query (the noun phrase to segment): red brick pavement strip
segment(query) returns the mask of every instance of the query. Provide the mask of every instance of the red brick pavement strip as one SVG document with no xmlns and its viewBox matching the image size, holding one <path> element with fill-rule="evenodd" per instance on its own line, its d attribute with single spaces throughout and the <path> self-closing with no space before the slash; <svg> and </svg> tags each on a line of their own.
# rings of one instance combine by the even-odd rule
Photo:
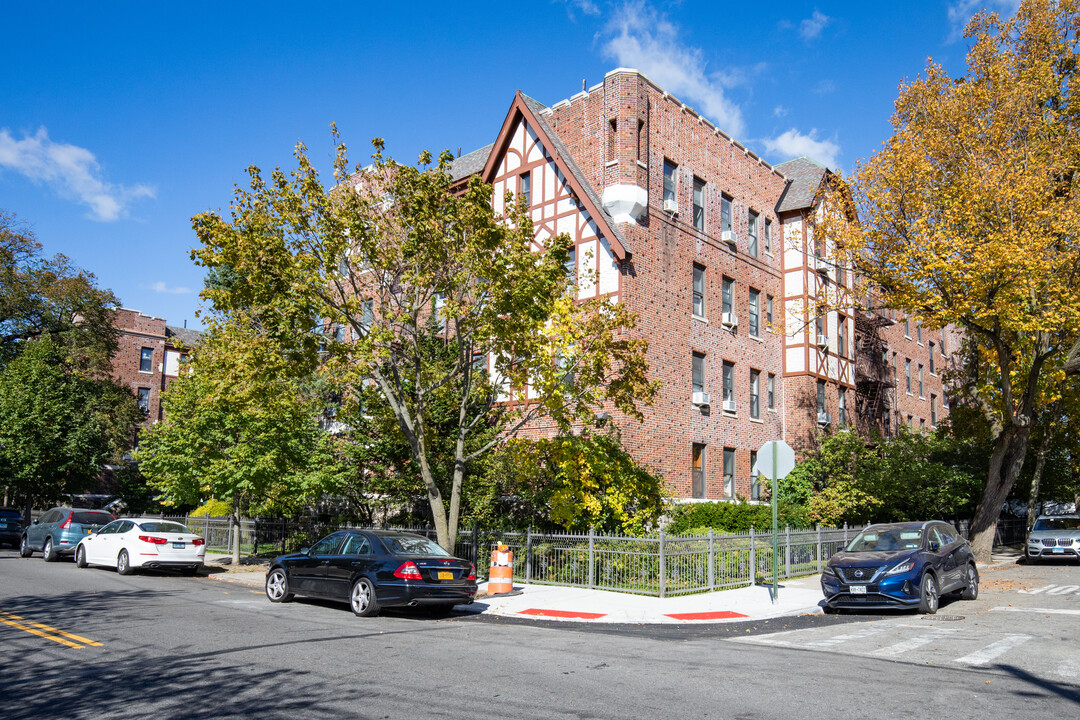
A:
<svg viewBox="0 0 1080 720">
<path fill-rule="evenodd" d="M 678 620 L 685 620 L 689 621 L 696 620 L 709 620 L 724 619 L 743 618 L 748 617 L 747 615 L 731 611 L 712 611 L 709 612 L 668 614 L 665 616 Z"/>
<path fill-rule="evenodd" d="M 520 612 L 519 614 L 552 617 L 580 619 L 597 619 L 605 616 L 605 613 L 596 613 L 554 610 L 531 608 Z"/>
</svg>

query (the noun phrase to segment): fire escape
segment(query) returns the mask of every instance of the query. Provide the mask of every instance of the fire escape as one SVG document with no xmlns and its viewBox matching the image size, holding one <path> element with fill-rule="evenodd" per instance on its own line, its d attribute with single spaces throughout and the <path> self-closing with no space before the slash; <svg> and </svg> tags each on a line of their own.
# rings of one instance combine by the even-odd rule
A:
<svg viewBox="0 0 1080 720">
<path fill-rule="evenodd" d="M 861 434 L 867 435 L 876 430 L 883 435 L 891 435 L 890 418 L 891 405 L 889 390 L 895 387 L 895 379 L 887 359 L 888 346 L 881 336 L 881 328 L 891 325 L 892 321 L 881 314 L 871 310 L 858 310 L 855 317 L 856 351 L 856 427 Z"/>
</svg>

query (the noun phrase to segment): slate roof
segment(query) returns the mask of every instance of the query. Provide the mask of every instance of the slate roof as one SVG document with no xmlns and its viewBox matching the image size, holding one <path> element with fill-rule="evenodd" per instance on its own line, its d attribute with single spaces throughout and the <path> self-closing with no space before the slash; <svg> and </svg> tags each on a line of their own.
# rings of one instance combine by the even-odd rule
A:
<svg viewBox="0 0 1080 720">
<path fill-rule="evenodd" d="M 632 255 L 632 249 L 629 243 L 610 214 L 605 210 L 601 199 L 590 182 L 585 177 L 570 152 L 562 142 L 558 135 L 548 123 L 541 113 L 548 108 L 522 92 L 521 98 L 535 116 L 545 138 L 550 141 L 554 153 L 563 160 L 576 181 L 576 183 L 589 198 L 592 204 L 603 217 L 595 219 L 603 222 L 611 232 L 615 239 L 623 248 L 628 255 Z"/>
<path fill-rule="evenodd" d="M 165 334 L 167 339 L 176 338 L 182 343 L 184 347 L 191 348 L 197 345 L 201 340 L 203 335 L 203 331 L 167 325 Z"/>
<path fill-rule="evenodd" d="M 450 173 L 453 180 L 455 182 L 474 174 L 478 173 L 483 170 L 494 144 L 493 143 L 456 158 L 452 163 L 450 169 Z"/>
<path fill-rule="evenodd" d="M 806 156 L 802 156 L 776 166 L 774 168 L 788 178 L 789 182 L 777 204 L 777 213 L 812 207 L 817 194 L 826 174 L 830 172 L 826 167 Z"/>
</svg>

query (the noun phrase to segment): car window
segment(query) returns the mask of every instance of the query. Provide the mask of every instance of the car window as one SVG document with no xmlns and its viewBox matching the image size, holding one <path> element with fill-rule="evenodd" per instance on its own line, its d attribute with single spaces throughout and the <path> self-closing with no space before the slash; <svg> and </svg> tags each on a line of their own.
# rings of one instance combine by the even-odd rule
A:
<svg viewBox="0 0 1080 720">
<path fill-rule="evenodd" d="M 936 527 L 932 527 L 928 529 L 927 538 L 927 546 L 929 550 L 930 543 L 938 543 L 940 548 L 943 548 L 947 544 L 944 540 Z"/>
<path fill-rule="evenodd" d="M 342 534 L 334 534 L 321 540 L 312 547 L 311 554 L 318 555 L 326 555 L 333 554 L 341 542 L 342 538 Z"/>
<path fill-rule="evenodd" d="M 341 554 L 344 555 L 350 555 L 371 554 L 371 547 L 367 538 L 362 535 L 350 535 L 347 540 Z"/>
<path fill-rule="evenodd" d="M 135 524 L 131 521 L 126 520 L 121 522 L 121 523 L 116 531 L 118 533 L 124 533 L 128 532 L 134 528 Z"/>
<path fill-rule="evenodd" d="M 102 525 L 110 522 L 114 519 L 112 515 L 105 512 L 93 511 L 74 512 L 72 519 L 72 523 L 92 525 Z"/>
<path fill-rule="evenodd" d="M 921 532 L 917 529 L 912 530 L 892 528 L 862 531 L 845 549 L 849 552 L 899 551 L 917 549 L 921 539 Z"/>
<path fill-rule="evenodd" d="M 450 557 L 452 556 L 436 543 L 422 536 L 403 534 L 399 535 L 381 535 L 380 538 L 390 554 L 422 556 L 432 555 Z"/>
<path fill-rule="evenodd" d="M 43 515 L 39 520 L 39 524 L 47 524 L 55 522 L 58 512 L 57 510 L 50 510 Z"/>
<path fill-rule="evenodd" d="M 935 526 L 943 546 L 950 545 L 957 540 L 957 533 L 947 526 Z"/>
<path fill-rule="evenodd" d="M 137 524 L 142 531 L 153 532 L 188 533 L 193 533 L 188 527 L 179 523 L 168 521 L 148 521 Z"/>
<path fill-rule="evenodd" d="M 1040 518 L 1034 523 L 1033 531 L 1058 530 L 1067 530 L 1080 529 L 1080 519 L 1067 517 L 1050 517 L 1048 518 Z"/>
</svg>

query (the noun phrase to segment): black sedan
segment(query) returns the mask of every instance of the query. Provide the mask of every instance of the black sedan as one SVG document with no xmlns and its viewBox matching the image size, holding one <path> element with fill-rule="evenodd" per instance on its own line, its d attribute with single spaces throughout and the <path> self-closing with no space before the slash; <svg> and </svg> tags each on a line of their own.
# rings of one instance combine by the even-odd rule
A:
<svg viewBox="0 0 1080 720">
<path fill-rule="evenodd" d="M 871 525 L 863 530 L 847 547 L 830 558 L 821 578 L 826 613 L 843 608 L 917 608 L 921 613 L 931 614 L 937 611 L 941 594 L 956 592 L 966 601 L 977 598 L 979 577 L 969 543 L 950 525 L 943 522 L 926 522 Z"/>
<path fill-rule="evenodd" d="M 474 602 L 477 591 L 475 567 L 470 561 L 452 556 L 436 543 L 420 535 L 396 531 L 370 530 L 342 530 L 323 538 L 309 549 L 276 558 L 268 569 L 265 588 L 267 597 L 273 602 L 286 602 L 299 595 L 346 601 L 357 616 L 373 616 L 383 607 L 397 606 L 445 608 Z"/>
</svg>

